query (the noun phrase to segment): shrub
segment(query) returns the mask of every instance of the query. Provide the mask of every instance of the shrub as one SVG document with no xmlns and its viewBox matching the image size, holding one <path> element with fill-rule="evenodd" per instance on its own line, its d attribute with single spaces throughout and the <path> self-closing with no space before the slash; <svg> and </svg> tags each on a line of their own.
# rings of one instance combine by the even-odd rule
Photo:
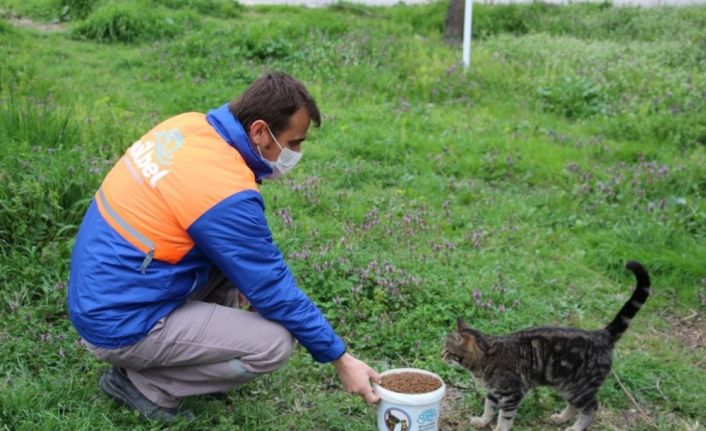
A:
<svg viewBox="0 0 706 431">
<path fill-rule="evenodd" d="M 7 34 L 12 33 L 13 29 L 11 25 L 7 22 L 4 20 L 0 19 L 0 34 Z"/>
<path fill-rule="evenodd" d="M 152 0 L 156 3 L 172 9 L 191 9 L 201 14 L 221 18 L 235 18 L 241 15 L 244 8 L 241 4 L 233 0 Z"/>
<path fill-rule="evenodd" d="M 258 28 L 250 28 L 239 26 L 238 28 L 226 29 L 218 29 L 207 32 L 199 32 L 185 37 L 173 44 L 172 52 L 181 64 L 183 62 L 201 64 L 203 59 L 213 64 L 227 65 L 231 62 L 240 62 L 244 59 L 253 60 L 260 60 L 283 59 L 289 56 L 295 48 L 288 39 L 277 33 Z M 207 65 L 206 69 L 210 69 L 212 65 Z"/>
<path fill-rule="evenodd" d="M 183 13 L 176 15 L 169 15 L 158 9 L 148 7 L 138 1 L 109 3 L 99 8 L 85 21 L 73 29 L 74 36 L 99 42 L 111 42 L 134 43 L 172 37 L 182 30 L 192 28 L 198 24 L 197 18 L 193 14 Z"/>
<path fill-rule="evenodd" d="M 564 76 L 563 78 L 549 87 L 539 88 L 539 94 L 545 109 L 562 115 L 569 119 L 574 119 L 588 117 L 601 113 L 605 113 L 607 109 L 607 104 L 602 92 L 602 88 L 591 79 L 585 76 Z"/>
<path fill-rule="evenodd" d="M 426 5 L 421 5 L 411 8 L 401 4 L 390 8 L 384 9 L 376 13 L 384 13 L 392 18 L 395 22 L 400 23 L 407 22 L 411 26 L 413 33 L 430 36 L 442 34 L 444 30 L 444 19 L 446 14 L 447 2 L 433 2 Z"/>
<path fill-rule="evenodd" d="M 560 6 L 537 2 L 527 5 L 518 4 L 498 5 L 482 5 L 474 6 L 473 19 L 473 37 L 482 37 L 505 33 L 520 35 L 532 33 L 543 33 L 570 36 L 585 40 L 653 41 L 668 38 L 679 40 L 692 40 L 699 37 L 699 30 L 706 20 L 706 12 L 700 7 L 656 8 L 648 11 L 638 7 L 613 7 L 607 2 L 596 4 L 575 4 Z M 674 28 L 679 28 L 680 32 L 674 32 Z"/>
<path fill-rule="evenodd" d="M 540 3 L 534 3 L 530 5 L 509 4 L 505 5 L 480 5 L 474 9 L 473 20 L 473 37 L 481 37 L 503 33 L 510 33 L 516 35 L 522 35 L 528 33 L 538 27 L 538 21 L 543 17 L 556 13 L 558 7 Z"/>
<path fill-rule="evenodd" d="M 75 20 L 80 20 L 86 18 L 92 11 L 97 0 L 60 0 L 59 7 L 59 13 L 60 19 L 64 21 Z"/>
<path fill-rule="evenodd" d="M 699 145 L 706 146 L 706 121 L 702 111 L 680 112 L 675 107 L 673 111 L 667 110 L 661 111 L 648 116 L 635 115 L 631 113 L 625 113 L 614 118 L 606 124 L 604 132 L 606 136 L 615 139 L 638 141 L 653 141 L 668 147 L 673 146 L 683 150 Z"/>
</svg>

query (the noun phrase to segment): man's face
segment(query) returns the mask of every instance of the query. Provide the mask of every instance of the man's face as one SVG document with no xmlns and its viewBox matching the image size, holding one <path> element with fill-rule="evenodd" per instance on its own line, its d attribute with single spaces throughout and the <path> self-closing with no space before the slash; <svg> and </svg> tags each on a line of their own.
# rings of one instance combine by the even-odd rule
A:
<svg viewBox="0 0 706 431">
<path fill-rule="evenodd" d="M 276 143 L 269 131 L 267 123 L 262 120 L 256 120 L 251 126 L 251 140 L 255 146 L 257 146 L 262 156 L 268 160 L 275 162 L 284 148 L 288 148 L 293 151 L 300 153 L 303 141 L 306 139 L 310 123 L 310 117 L 305 108 L 301 107 L 290 118 L 289 123 L 289 127 L 275 136 L 277 141 Z"/>
</svg>

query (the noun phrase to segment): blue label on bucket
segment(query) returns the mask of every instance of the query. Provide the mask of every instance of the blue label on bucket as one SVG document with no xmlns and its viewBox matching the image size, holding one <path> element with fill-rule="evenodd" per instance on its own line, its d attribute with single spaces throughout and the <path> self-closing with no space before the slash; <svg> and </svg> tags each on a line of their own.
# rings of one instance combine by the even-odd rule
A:
<svg viewBox="0 0 706 431">
<path fill-rule="evenodd" d="M 419 426 L 419 430 L 431 430 L 435 429 L 435 427 L 437 416 L 437 410 L 433 408 L 430 408 L 423 411 L 419 414 L 417 418 L 417 422 Z"/>
<path fill-rule="evenodd" d="M 430 423 L 434 423 L 436 419 L 437 416 L 437 412 L 435 408 L 430 408 L 425 410 L 420 413 L 417 420 L 419 425 L 426 425 Z"/>
</svg>

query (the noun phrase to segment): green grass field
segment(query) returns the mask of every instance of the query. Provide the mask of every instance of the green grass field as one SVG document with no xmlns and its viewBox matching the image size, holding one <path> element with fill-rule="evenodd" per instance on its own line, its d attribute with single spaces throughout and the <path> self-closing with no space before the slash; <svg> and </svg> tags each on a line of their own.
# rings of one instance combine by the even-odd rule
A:
<svg viewBox="0 0 706 431">
<path fill-rule="evenodd" d="M 566 324 L 592 329 L 606 325 L 629 296 L 634 280 L 622 266 L 628 259 L 643 261 L 653 277 L 653 295 L 616 348 L 614 372 L 600 391 L 601 408 L 594 430 L 702 430 L 706 417 L 706 7 L 638 9 L 595 5 L 475 6 L 472 67 L 463 71 L 460 47 L 441 40 L 447 3 L 376 8 L 343 3 L 328 8 L 244 7 L 221 0 L 133 0 L 120 2 L 79 0 L 0 0 L 0 401 L 0 430 L 95 430 L 163 428 L 114 405 L 97 387 L 98 375 L 107 368 L 83 349 L 67 318 L 65 303 L 70 251 L 81 217 L 105 173 L 133 141 L 162 119 L 186 111 L 204 112 L 234 97 L 266 69 L 284 70 L 305 82 L 323 110 L 323 127 L 310 133 L 303 160 L 290 178 L 262 186 L 271 228 L 301 286 L 319 305 L 355 354 L 380 371 L 406 365 L 438 372 L 449 386 L 441 430 L 470 430 L 469 416 L 481 413 L 484 392 L 461 370 L 446 365 L 440 357 L 443 339 L 459 315 L 484 332 L 501 333 L 535 325 Z M 231 392 L 226 400 L 189 398 L 184 405 L 199 415 L 195 423 L 176 423 L 172 429 L 243 430 L 374 430 L 376 408 L 342 391 L 332 366 L 318 365 L 300 347 L 286 368 Z M 548 418 L 563 405 L 552 390 L 540 390 L 525 398 L 513 430 L 560 430 Z"/>
</svg>

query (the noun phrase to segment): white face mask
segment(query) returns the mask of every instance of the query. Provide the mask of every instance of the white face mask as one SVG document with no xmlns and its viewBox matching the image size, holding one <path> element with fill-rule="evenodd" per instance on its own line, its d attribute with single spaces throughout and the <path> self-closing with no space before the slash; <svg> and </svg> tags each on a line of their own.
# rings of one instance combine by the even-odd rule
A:
<svg viewBox="0 0 706 431">
<path fill-rule="evenodd" d="M 262 154 L 258 145 L 258 151 L 265 162 L 272 168 L 273 172 L 267 179 L 273 180 L 282 177 L 290 172 L 302 157 L 302 153 L 293 151 L 288 148 L 283 148 L 274 136 L 267 125 L 268 131 L 275 142 L 281 150 L 281 152 L 276 161 L 267 160 Z"/>
</svg>

